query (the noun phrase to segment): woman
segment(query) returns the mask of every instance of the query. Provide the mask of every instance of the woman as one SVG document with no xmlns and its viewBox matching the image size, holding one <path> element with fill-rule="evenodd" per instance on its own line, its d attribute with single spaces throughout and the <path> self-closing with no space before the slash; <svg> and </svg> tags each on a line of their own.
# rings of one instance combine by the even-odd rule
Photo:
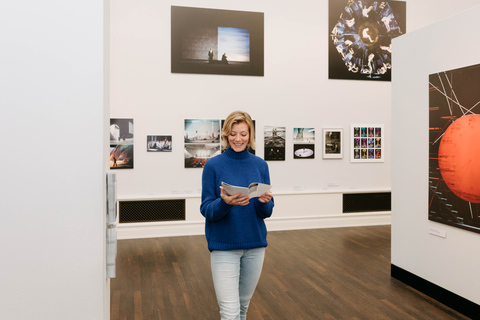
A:
<svg viewBox="0 0 480 320">
<path fill-rule="evenodd" d="M 262 159 L 250 153 L 248 147 L 255 148 L 253 121 L 247 112 L 236 111 L 230 114 L 225 121 L 222 132 L 223 142 L 227 148 L 225 152 L 210 159 L 205 164 L 202 177 L 202 202 L 200 208 L 202 214 L 206 219 L 205 232 L 211 257 L 211 267 L 215 290 L 222 320 L 229 319 L 245 319 L 248 306 L 257 284 L 261 273 L 267 242 L 266 238 L 267 232 L 264 219 L 271 216 L 274 205 L 271 191 L 251 199 L 240 194 L 229 195 L 221 186 L 222 182 L 236 186 L 247 187 L 254 182 L 270 184 L 268 164 Z"/>
</svg>

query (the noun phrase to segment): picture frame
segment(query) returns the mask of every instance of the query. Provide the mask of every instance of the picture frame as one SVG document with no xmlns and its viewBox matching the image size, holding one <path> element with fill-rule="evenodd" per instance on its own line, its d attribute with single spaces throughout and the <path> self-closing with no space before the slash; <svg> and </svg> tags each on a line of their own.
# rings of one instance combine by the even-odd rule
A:
<svg viewBox="0 0 480 320">
<path fill-rule="evenodd" d="M 350 162 L 385 162 L 385 141 L 384 137 L 385 133 L 383 124 L 352 124 L 351 126 L 350 139 Z"/>
<path fill-rule="evenodd" d="M 322 128 L 322 155 L 323 159 L 343 159 L 343 128 Z"/>
</svg>

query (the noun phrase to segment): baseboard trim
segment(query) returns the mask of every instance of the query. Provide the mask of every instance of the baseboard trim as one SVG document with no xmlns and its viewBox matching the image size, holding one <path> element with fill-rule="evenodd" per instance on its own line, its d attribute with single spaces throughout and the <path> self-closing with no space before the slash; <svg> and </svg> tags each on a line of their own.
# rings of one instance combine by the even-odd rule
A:
<svg viewBox="0 0 480 320">
<path fill-rule="evenodd" d="M 464 315 L 473 319 L 480 319 L 480 305 L 477 304 L 458 295 L 439 286 L 420 277 L 393 264 L 391 264 L 391 276 L 396 279 L 406 284 L 419 291 Z"/>
</svg>

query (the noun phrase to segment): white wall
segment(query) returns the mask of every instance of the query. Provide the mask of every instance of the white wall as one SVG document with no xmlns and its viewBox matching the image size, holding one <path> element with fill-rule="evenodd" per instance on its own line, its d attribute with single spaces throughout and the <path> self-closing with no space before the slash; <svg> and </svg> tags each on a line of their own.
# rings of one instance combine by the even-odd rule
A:
<svg viewBox="0 0 480 320">
<path fill-rule="evenodd" d="M 392 104 L 392 172 L 392 264 L 476 303 L 480 303 L 480 279 L 477 275 L 480 267 L 480 234 L 467 231 L 428 220 L 428 78 L 429 74 L 463 67 L 480 63 L 480 58 L 477 53 L 480 49 L 479 41 L 471 41 L 479 38 L 478 18 L 480 14 L 480 5 L 469 10 L 406 35 L 393 41 L 396 71 L 393 76 Z M 446 239 L 428 233 L 431 227 L 446 233 Z"/>
<path fill-rule="evenodd" d="M 78 2 L 46 1 L 12 1 L 2 3 L 0 14 L 0 59 L 1 63 L 0 82 L 1 125 L 0 132 L 2 143 L 1 163 L 0 222 L 0 319 L 50 320 L 55 319 L 109 319 L 109 291 L 105 273 L 104 173 L 108 154 L 108 140 L 104 106 L 104 2 L 89 0 Z"/>
</svg>

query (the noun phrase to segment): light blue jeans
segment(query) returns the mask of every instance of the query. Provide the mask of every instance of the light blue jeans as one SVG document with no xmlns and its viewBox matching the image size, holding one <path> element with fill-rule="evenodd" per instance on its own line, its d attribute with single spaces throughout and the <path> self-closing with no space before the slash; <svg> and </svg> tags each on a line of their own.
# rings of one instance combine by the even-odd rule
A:
<svg viewBox="0 0 480 320">
<path fill-rule="evenodd" d="M 261 274 L 265 253 L 265 247 L 246 250 L 216 251 L 211 251 L 211 266 L 214 285 L 217 299 L 220 310 L 221 320 L 245 320 L 250 300 L 254 292 Z"/>
</svg>

